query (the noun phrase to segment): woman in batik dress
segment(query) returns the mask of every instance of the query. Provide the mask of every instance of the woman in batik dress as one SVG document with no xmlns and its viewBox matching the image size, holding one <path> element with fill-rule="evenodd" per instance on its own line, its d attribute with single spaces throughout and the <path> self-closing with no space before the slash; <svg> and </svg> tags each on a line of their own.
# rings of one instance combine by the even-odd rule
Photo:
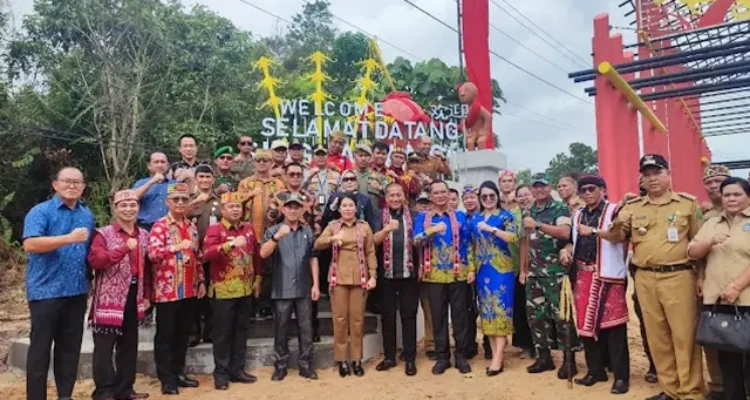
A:
<svg viewBox="0 0 750 400">
<path fill-rule="evenodd" d="M 484 334 L 489 337 L 492 350 L 492 362 L 485 372 L 489 376 L 495 376 L 503 371 L 503 352 L 507 342 L 507 336 L 514 334 L 513 321 L 513 309 L 516 273 L 509 245 L 517 243 L 518 239 L 513 214 L 499 207 L 499 191 L 495 183 L 486 180 L 480 187 L 480 212 L 471 220 L 472 248 L 470 260 L 477 271 L 476 284 L 478 307 L 481 319 L 481 327 Z"/>
</svg>

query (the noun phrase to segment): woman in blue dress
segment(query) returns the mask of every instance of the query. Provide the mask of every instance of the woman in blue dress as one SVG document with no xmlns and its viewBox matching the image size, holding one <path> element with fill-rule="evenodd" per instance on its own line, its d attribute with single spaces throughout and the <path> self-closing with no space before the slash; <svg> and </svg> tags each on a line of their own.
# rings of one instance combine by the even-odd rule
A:
<svg viewBox="0 0 750 400">
<path fill-rule="evenodd" d="M 481 327 L 484 334 L 489 337 L 492 350 L 492 361 L 486 372 L 487 376 L 495 376 L 503 371 L 503 352 L 507 342 L 507 336 L 514 334 L 513 321 L 513 304 L 515 284 L 515 274 L 509 245 L 518 241 L 514 221 L 514 216 L 509 212 L 499 207 L 499 191 L 495 183 L 486 180 L 480 187 L 479 193 L 480 201 L 480 212 L 474 216 L 471 222 L 471 231 L 473 244 L 470 259 L 477 272 L 476 284 L 478 307 L 481 319 Z"/>
</svg>

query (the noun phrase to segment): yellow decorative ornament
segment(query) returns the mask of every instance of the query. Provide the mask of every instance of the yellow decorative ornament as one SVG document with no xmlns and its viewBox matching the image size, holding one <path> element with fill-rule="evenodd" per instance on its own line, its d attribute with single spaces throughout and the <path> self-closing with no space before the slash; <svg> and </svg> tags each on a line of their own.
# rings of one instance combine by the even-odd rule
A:
<svg viewBox="0 0 750 400">
<path fill-rule="evenodd" d="M 259 69 L 263 75 L 263 79 L 259 82 L 258 87 L 260 89 L 264 89 L 268 92 L 268 97 L 267 101 L 260 105 L 258 109 L 267 108 L 265 107 L 271 108 L 274 112 L 276 119 L 281 119 L 280 107 L 281 99 L 276 96 L 275 89 L 281 82 L 279 79 L 273 77 L 270 72 L 271 66 L 279 64 L 278 62 L 270 58 L 263 56 L 258 59 L 253 65 L 253 71 Z"/>
<path fill-rule="evenodd" d="M 315 92 L 309 97 L 315 104 L 316 121 L 319 134 L 318 137 L 318 143 L 322 143 L 323 139 L 324 129 L 322 112 L 323 108 L 323 102 L 333 98 L 330 94 L 326 93 L 323 87 L 323 83 L 327 80 L 335 81 L 323 72 L 323 65 L 327 62 L 334 61 L 320 51 L 316 51 L 308 57 L 315 67 L 315 71 L 307 77 L 308 79 L 315 84 Z"/>
<path fill-rule="evenodd" d="M 735 20 L 746 20 L 750 18 L 750 0 L 736 0 L 731 9 L 731 12 Z"/>
</svg>

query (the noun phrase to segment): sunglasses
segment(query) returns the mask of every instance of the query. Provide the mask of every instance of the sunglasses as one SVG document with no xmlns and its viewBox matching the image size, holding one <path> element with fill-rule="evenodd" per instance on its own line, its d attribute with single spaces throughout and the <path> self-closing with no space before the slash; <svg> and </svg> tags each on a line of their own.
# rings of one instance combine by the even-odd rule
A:
<svg viewBox="0 0 750 400">
<path fill-rule="evenodd" d="M 294 178 L 299 178 L 303 176 L 303 174 L 298 172 L 293 172 L 295 173 L 288 173 L 287 176 Z"/>
<path fill-rule="evenodd" d="M 342 179 L 342 182 L 356 182 L 357 180 L 357 178 L 355 177 L 347 177 Z"/>
<path fill-rule="evenodd" d="M 261 163 L 267 163 L 272 161 L 271 159 L 261 158 L 260 159 L 256 159 L 256 162 Z"/>
<path fill-rule="evenodd" d="M 592 193 L 596 191 L 598 187 L 596 186 L 584 186 L 586 187 L 582 187 L 579 189 L 579 193 L 583 194 L 584 193 Z"/>
<path fill-rule="evenodd" d="M 231 156 L 223 156 L 219 157 L 219 160 L 233 160 L 233 156 L 229 155 Z"/>
<path fill-rule="evenodd" d="M 171 201 L 177 204 L 185 204 L 189 203 L 190 199 L 189 197 L 184 197 L 180 196 L 182 197 L 173 197 L 172 196 Z"/>
<path fill-rule="evenodd" d="M 494 200 L 498 197 L 494 194 L 483 194 L 482 196 L 481 194 L 481 199 L 484 200 Z"/>
<path fill-rule="evenodd" d="M 242 141 L 238 143 L 240 144 L 238 145 L 243 146 L 250 146 L 254 143 L 251 141 Z"/>
</svg>

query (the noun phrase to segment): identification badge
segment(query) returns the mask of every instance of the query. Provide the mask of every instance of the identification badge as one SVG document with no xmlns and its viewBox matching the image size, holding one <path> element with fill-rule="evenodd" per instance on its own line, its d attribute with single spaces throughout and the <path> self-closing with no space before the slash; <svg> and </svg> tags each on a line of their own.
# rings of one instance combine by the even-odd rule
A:
<svg viewBox="0 0 750 400">
<path fill-rule="evenodd" d="M 217 217 L 212 215 L 209 219 L 209 225 L 213 225 L 217 223 L 218 222 Z"/>
<path fill-rule="evenodd" d="M 667 229 L 667 231 L 668 241 L 671 243 L 675 243 L 679 241 L 679 237 L 678 230 L 676 227 L 672 226 Z"/>
<path fill-rule="evenodd" d="M 318 204 L 321 205 L 325 205 L 326 201 L 326 197 L 322 194 L 318 196 Z"/>
</svg>

